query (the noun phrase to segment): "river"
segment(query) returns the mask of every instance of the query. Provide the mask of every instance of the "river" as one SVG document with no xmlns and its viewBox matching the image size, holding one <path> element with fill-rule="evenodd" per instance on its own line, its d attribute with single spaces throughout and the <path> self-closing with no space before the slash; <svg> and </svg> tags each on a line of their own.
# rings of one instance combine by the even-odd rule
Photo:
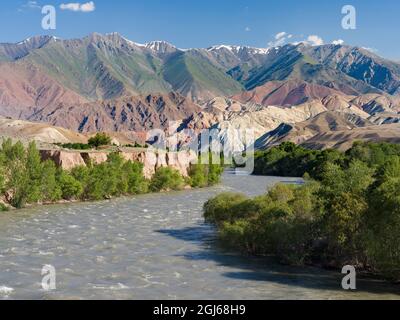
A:
<svg viewBox="0 0 400 320">
<path fill-rule="evenodd" d="M 277 264 L 270 259 L 247 257 L 221 249 L 215 241 L 215 231 L 213 227 L 204 223 L 202 216 L 202 207 L 205 201 L 221 192 L 230 191 L 240 191 L 252 196 L 263 193 L 269 187 L 280 181 L 292 183 L 301 182 L 297 179 L 269 177 L 241 176 L 225 173 L 222 184 L 212 188 L 171 193 L 145 195 L 100 202 L 45 206 L 0 214 L 0 299 L 396 299 L 400 298 L 400 287 L 368 279 L 357 279 L 358 291 L 348 292 L 341 289 L 341 273 L 310 267 L 290 267 Z M 41 286 L 42 278 L 41 272 L 44 265 L 53 265 L 56 270 L 56 291 L 44 291 Z"/>
</svg>

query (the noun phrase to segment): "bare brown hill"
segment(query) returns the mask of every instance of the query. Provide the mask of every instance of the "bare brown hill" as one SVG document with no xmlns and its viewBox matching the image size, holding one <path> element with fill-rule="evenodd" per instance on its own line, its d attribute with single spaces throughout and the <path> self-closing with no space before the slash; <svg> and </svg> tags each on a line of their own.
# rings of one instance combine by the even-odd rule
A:
<svg viewBox="0 0 400 320">
<path fill-rule="evenodd" d="M 348 150 L 353 145 L 354 141 L 383 142 L 400 143 L 400 124 L 388 124 L 386 125 L 376 126 L 371 126 L 355 128 L 353 130 L 337 131 L 331 131 L 318 134 L 306 141 L 303 145 L 308 148 L 315 149 L 335 148 L 343 151 Z"/>
<path fill-rule="evenodd" d="M 85 133 L 101 131 L 116 132 L 132 131 L 141 132 L 159 128 L 164 129 L 168 127 L 170 121 L 181 121 L 196 113 L 201 111 L 200 107 L 181 95 L 173 92 L 168 94 L 140 95 L 111 100 L 83 104 L 69 105 L 63 104 L 56 107 L 50 106 L 42 109 L 30 116 L 29 120 L 41 121 L 50 123 L 54 125 Z"/>
<path fill-rule="evenodd" d="M 36 141 L 40 146 L 44 145 L 44 146 L 55 143 L 87 143 L 87 136 L 59 127 L 55 127 L 48 124 L 31 122 L 19 120 L 15 120 L 3 118 L 0 118 L 0 141 L 6 138 L 10 138 L 16 141 L 18 140 L 24 143 L 27 143 L 31 141 Z"/>
<path fill-rule="evenodd" d="M 233 99 L 243 103 L 254 103 L 266 106 L 290 106 L 302 104 L 308 101 L 317 99 L 321 100 L 330 95 L 336 94 L 345 95 L 339 91 L 323 86 L 306 82 L 304 81 L 291 80 L 289 81 L 271 81 L 250 91 L 247 91 L 234 96 Z"/>
<path fill-rule="evenodd" d="M 54 106 L 60 103 L 83 103 L 87 101 L 79 95 L 63 86 L 59 83 L 44 73 L 40 71 L 37 67 L 18 62 L 16 63 L 0 64 L 0 106 L 1 116 L 20 118 L 25 118 L 36 108 L 40 108 Z"/>
<path fill-rule="evenodd" d="M 339 131 L 344 132 L 353 130 L 359 127 L 363 127 L 367 125 L 372 125 L 369 121 L 353 114 L 338 112 L 326 111 L 305 121 L 294 124 L 283 123 L 275 129 L 265 134 L 258 139 L 255 144 L 257 149 L 264 149 L 288 141 L 298 144 L 307 143 L 309 140 L 322 133 L 334 132 Z M 377 126 L 375 130 L 379 130 Z"/>
</svg>

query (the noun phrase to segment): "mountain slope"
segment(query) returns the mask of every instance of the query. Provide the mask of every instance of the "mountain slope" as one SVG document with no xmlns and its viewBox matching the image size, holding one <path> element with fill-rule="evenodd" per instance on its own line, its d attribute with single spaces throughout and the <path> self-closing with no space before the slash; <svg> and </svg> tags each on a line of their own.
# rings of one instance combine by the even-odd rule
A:
<svg viewBox="0 0 400 320">
<path fill-rule="evenodd" d="M 138 44 L 124 38 L 116 33 L 104 35 L 94 33 L 82 39 L 62 40 L 49 37 L 39 37 L 34 40 L 27 40 L 19 45 L 0 44 L 0 60 L 4 63 L 16 61 L 24 61 L 27 65 L 32 65 L 68 89 L 88 100 L 98 100 L 111 99 L 131 95 L 155 93 L 167 93 L 174 90 L 196 100 L 205 100 L 220 95 L 227 96 L 242 90 L 241 85 L 227 75 L 218 62 L 212 59 L 212 55 L 205 50 L 181 50 L 163 41 L 158 41 L 143 45 Z"/>
<path fill-rule="evenodd" d="M 302 44 L 296 46 L 292 45 L 288 45 L 271 50 L 263 64 L 252 69 L 242 71 L 240 66 L 233 69 L 227 72 L 241 80 L 247 90 L 251 90 L 268 82 L 276 80 L 282 81 L 287 80 L 300 80 L 329 87 L 343 92 L 347 94 L 371 93 L 380 93 L 380 90 L 363 81 L 354 78 L 343 72 L 328 65 L 323 64 L 310 55 L 305 49 L 309 47 Z M 244 76 L 243 72 L 248 75 Z"/>
<path fill-rule="evenodd" d="M 0 114 L 3 116 L 18 118 L 26 118 L 34 109 L 50 106 L 54 106 L 62 102 L 67 103 L 83 103 L 87 100 L 65 87 L 41 71 L 36 67 L 26 63 L 18 61 L 10 64 L 0 64 Z"/>
<path fill-rule="evenodd" d="M 163 75 L 165 80 L 172 85 L 173 90 L 178 92 L 194 100 L 208 100 L 220 95 L 228 96 L 233 94 L 242 90 L 241 86 L 221 70 L 212 65 L 203 55 L 199 54 L 195 51 L 189 51 L 176 54 L 168 60 L 163 69 Z"/>
<path fill-rule="evenodd" d="M 237 95 L 233 96 L 233 99 L 237 100 L 243 103 L 247 103 L 252 102 L 266 106 L 270 105 L 283 106 L 289 106 L 298 105 L 311 100 L 318 99 L 322 99 L 330 95 L 337 94 L 341 94 L 341 92 L 327 87 L 309 83 L 304 81 L 296 80 L 291 80 L 289 81 L 271 81 L 250 91 L 247 91 Z"/>
<path fill-rule="evenodd" d="M 187 118 L 193 114 L 200 112 L 201 108 L 184 97 L 176 93 L 168 93 L 170 94 L 144 95 L 134 96 L 104 101 L 73 105 L 60 105 L 56 107 L 50 107 L 44 108 L 32 114 L 28 119 L 31 121 L 40 121 L 48 123 L 84 133 L 101 131 L 114 132 L 119 132 L 130 131 L 141 132 L 159 128 L 164 129 L 168 127 L 170 121 L 180 121 Z"/>
<path fill-rule="evenodd" d="M 185 125 L 200 128 L 211 126 L 227 127 L 229 123 L 239 127 L 254 126 L 259 135 L 278 128 L 283 122 L 290 126 L 327 111 L 340 112 L 364 121 L 370 117 L 372 122 L 380 124 L 398 122 L 400 109 L 399 87 L 400 64 L 383 59 L 363 49 L 338 45 L 311 46 L 306 44 L 290 45 L 268 49 L 223 45 L 202 49 L 180 49 L 165 41 L 155 41 L 145 44 L 135 43 L 116 33 L 103 35 L 95 33 L 81 39 L 63 40 L 52 37 L 34 37 L 16 44 L 0 44 L 0 115 L 48 122 L 83 132 L 101 131 L 144 131 L 156 128 L 165 128 L 168 121 L 180 121 Z M 196 103 L 203 105 L 203 110 Z"/>
<path fill-rule="evenodd" d="M 297 144 L 301 144 L 305 143 L 318 135 L 323 133 L 340 131 L 343 132 L 350 131 L 356 128 L 371 125 L 371 123 L 359 117 L 352 115 L 338 112 L 326 111 L 315 116 L 305 121 L 294 124 L 283 123 L 278 127 L 260 137 L 255 143 L 255 147 L 258 149 L 264 149 L 289 141 Z"/>
<path fill-rule="evenodd" d="M 35 36 L 37 37 L 32 37 L 20 42 L 15 44 L 11 43 L 0 44 L 0 61 L 14 61 L 24 57 L 34 50 L 42 47 L 48 43 L 52 41 L 57 41 L 57 39 L 53 37 L 49 36 Z"/>
<path fill-rule="evenodd" d="M 116 34 L 106 35 L 93 34 L 82 39 L 57 41 L 50 43 L 38 50 L 33 51 L 23 59 L 36 66 L 70 89 L 78 93 L 87 99 L 96 100 L 109 99 L 127 95 L 153 91 L 166 92 L 171 88 L 157 76 L 161 64 L 160 60 L 143 52 L 142 48 Z"/>
<path fill-rule="evenodd" d="M 315 47 L 304 47 L 300 50 L 309 55 L 322 64 L 341 71 L 351 77 L 364 82 L 371 86 L 390 94 L 396 94 L 400 93 L 400 64 L 384 59 L 371 52 L 366 49 L 348 46 L 330 45 Z"/>
<path fill-rule="evenodd" d="M 164 41 L 155 41 L 142 45 L 126 39 L 117 33 L 103 35 L 94 33 L 81 39 L 63 40 L 49 36 L 33 37 L 16 44 L 0 44 L 0 63 L 7 63 L 21 60 L 36 67 L 61 85 L 88 100 L 103 100 L 138 94 L 167 93 L 173 90 L 197 101 L 202 101 L 219 96 L 229 96 L 245 89 L 251 90 L 270 81 L 300 80 L 324 86 L 341 91 L 349 95 L 372 93 L 381 94 L 385 92 L 389 94 L 397 94 L 400 86 L 400 64 L 383 59 L 361 48 L 338 45 L 311 46 L 303 43 L 296 45 L 291 44 L 280 47 L 265 49 L 237 46 L 221 45 L 203 49 L 182 50 Z"/>
</svg>

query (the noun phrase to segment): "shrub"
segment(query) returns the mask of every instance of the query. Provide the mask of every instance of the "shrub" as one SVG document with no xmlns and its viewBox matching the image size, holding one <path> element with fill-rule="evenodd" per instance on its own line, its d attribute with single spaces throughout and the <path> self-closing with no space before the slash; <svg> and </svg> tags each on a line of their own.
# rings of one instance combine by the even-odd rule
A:
<svg viewBox="0 0 400 320">
<path fill-rule="evenodd" d="M 176 170 L 169 167 L 164 167 L 157 170 L 151 181 L 150 186 L 150 190 L 154 192 L 170 190 L 182 190 L 184 186 L 184 180 L 180 173 Z"/>
<path fill-rule="evenodd" d="M 1 155 L 0 153 L 0 194 L 4 192 L 5 180 L 5 169 L 2 164 Z"/>
<path fill-rule="evenodd" d="M 43 201 L 56 201 L 62 199 L 62 192 L 58 181 L 57 180 L 57 169 L 53 161 L 48 160 L 42 163 L 41 184 L 41 197 Z"/>
<path fill-rule="evenodd" d="M 111 145 L 112 139 L 111 141 L 111 137 L 104 133 L 97 133 L 96 135 L 88 140 L 88 145 L 92 147 L 96 147 L 97 148 L 101 146 L 106 146 Z"/>
<path fill-rule="evenodd" d="M 13 145 L 10 139 L 3 142 L 2 148 L 2 152 L 4 156 L 5 164 L 7 169 L 6 178 L 5 189 L 10 196 L 10 204 L 15 207 L 20 208 L 24 206 L 30 196 L 29 191 L 31 188 L 29 178 L 29 173 L 27 169 L 26 162 L 27 158 L 25 149 L 22 143 L 18 142 Z"/>
<path fill-rule="evenodd" d="M 218 225 L 224 222 L 228 221 L 232 221 L 235 214 L 233 208 L 239 204 L 243 203 L 247 198 L 243 194 L 231 193 L 223 193 L 208 201 L 204 205 L 204 214 L 206 221 L 210 223 L 214 223 Z"/>
<path fill-rule="evenodd" d="M 10 211 L 9 210 L 9 209 L 5 204 L 1 203 L 0 204 L 0 212 Z"/>
<path fill-rule="evenodd" d="M 400 230 L 400 197 L 399 193 L 400 187 L 400 157 L 392 156 L 377 170 L 376 181 L 367 198 L 369 208 L 364 220 L 365 229 L 364 240 L 366 244 L 366 252 L 369 264 L 377 271 L 394 280 L 400 280 L 400 240 L 399 236 Z"/>
<path fill-rule="evenodd" d="M 311 250 L 310 244 L 313 236 L 314 218 L 315 209 L 310 202 L 315 185 L 302 187 L 297 187 L 282 185 L 278 185 L 265 195 L 250 199 L 240 194 L 224 193 L 210 200 L 204 205 L 204 214 L 206 221 L 217 225 L 221 242 L 224 244 L 252 254 L 273 254 L 283 261 L 298 264 L 302 263 L 310 256 Z"/>
<path fill-rule="evenodd" d="M 59 180 L 60 187 L 62 194 L 62 198 L 66 200 L 78 199 L 81 195 L 83 191 L 83 188 L 81 183 L 77 180 L 70 174 L 64 171 L 60 173 Z"/>
<path fill-rule="evenodd" d="M 208 171 L 206 166 L 200 164 L 196 164 L 192 166 L 191 166 L 189 174 L 190 178 L 190 185 L 195 188 L 207 187 L 208 183 Z"/>
<path fill-rule="evenodd" d="M 220 183 L 222 174 L 224 169 L 223 168 L 221 165 L 214 164 L 210 164 L 212 165 L 209 165 L 208 176 L 208 185 L 211 186 Z"/>
<path fill-rule="evenodd" d="M 20 208 L 28 204 L 42 202 L 52 202 L 63 198 L 67 200 L 77 199 L 86 200 L 100 200 L 122 195 L 142 194 L 149 191 L 174 190 L 181 190 L 185 185 L 185 181 L 178 171 L 171 168 L 162 168 L 158 170 L 151 182 L 145 179 L 143 172 L 143 164 L 137 162 L 125 161 L 119 153 L 110 153 L 106 162 L 99 164 L 92 164 L 76 167 L 69 171 L 58 169 L 53 161 L 42 161 L 36 146 L 33 142 L 26 148 L 19 142 L 15 144 L 9 139 L 2 142 L 0 153 L 0 195 L 6 196 L 7 200 L 13 207 Z"/>
<path fill-rule="evenodd" d="M 66 143 L 68 144 L 63 144 L 60 146 L 66 149 L 79 150 L 88 150 L 92 148 L 92 146 L 88 144 L 78 143 Z"/>
<path fill-rule="evenodd" d="M 124 164 L 122 170 L 127 180 L 127 186 L 128 186 L 127 190 L 129 194 L 143 194 L 148 192 L 149 188 L 149 183 L 145 178 L 143 174 L 143 169 L 144 165 L 142 163 L 129 161 Z"/>
</svg>

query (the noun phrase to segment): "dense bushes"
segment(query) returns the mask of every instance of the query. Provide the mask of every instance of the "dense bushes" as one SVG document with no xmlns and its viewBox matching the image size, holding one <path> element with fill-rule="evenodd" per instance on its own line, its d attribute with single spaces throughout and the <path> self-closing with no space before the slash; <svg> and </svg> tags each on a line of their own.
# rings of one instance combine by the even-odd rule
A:
<svg viewBox="0 0 400 320">
<path fill-rule="evenodd" d="M 220 182 L 222 171 L 223 173 L 223 166 L 215 164 L 205 165 L 201 164 L 197 164 L 191 166 L 190 173 L 190 185 L 195 188 L 200 188 L 217 184 Z"/>
<path fill-rule="evenodd" d="M 27 151 L 20 142 L 13 145 L 11 140 L 5 140 L 2 145 L 0 152 L 0 192 L 12 207 L 20 208 L 29 203 L 54 202 L 62 199 L 69 200 L 98 200 L 123 195 L 144 193 L 148 191 L 148 182 L 143 175 L 143 165 L 124 160 L 119 154 L 110 153 L 106 162 L 101 164 L 75 168 L 70 172 L 57 168 L 52 161 L 42 162 L 38 151 L 34 143 L 29 144 Z"/>
<path fill-rule="evenodd" d="M 93 148 L 89 144 L 77 143 L 67 143 L 65 144 L 57 144 L 62 147 L 62 148 L 74 150 L 89 150 Z"/>
<path fill-rule="evenodd" d="M 283 261 L 291 263 L 321 263 L 325 265 L 340 267 L 346 264 L 356 265 L 382 274 L 389 278 L 400 280 L 400 149 L 398 145 L 371 143 L 356 143 L 353 148 L 344 154 L 333 151 L 306 151 L 294 146 L 290 151 L 287 144 L 265 153 L 259 165 L 263 170 L 281 175 L 295 172 L 298 164 L 300 173 L 308 172 L 316 179 L 310 180 L 303 186 L 278 185 L 266 194 L 253 199 L 231 194 L 220 195 L 204 204 L 205 219 L 217 225 L 222 243 L 253 254 L 269 254 L 277 256 Z M 293 162 L 290 163 L 281 159 L 280 153 L 286 153 Z"/>
<path fill-rule="evenodd" d="M 295 177 L 301 177 L 306 173 L 315 179 L 319 179 L 324 167 L 328 163 L 336 164 L 342 167 L 347 167 L 354 160 L 358 160 L 363 162 L 372 167 L 383 165 L 389 156 L 400 156 L 400 145 L 385 143 L 373 143 L 355 142 L 352 148 L 345 153 L 333 149 L 321 150 L 310 150 L 294 144 L 290 142 L 286 142 L 278 146 L 265 151 L 259 151 L 255 152 L 255 167 L 254 174 L 259 175 L 290 176 Z"/>
<path fill-rule="evenodd" d="M 157 192 L 165 190 L 181 190 L 184 188 L 185 184 L 184 180 L 181 175 L 177 170 L 167 167 L 158 169 L 154 176 L 150 185 L 150 191 Z"/>
<path fill-rule="evenodd" d="M 10 139 L 3 142 L 0 154 L 1 163 L 0 164 L 2 175 L 2 192 L 10 204 L 17 208 L 23 207 L 27 203 L 31 203 L 56 199 L 60 197 L 60 190 L 55 182 L 55 167 L 53 163 L 41 161 L 39 153 L 36 148 L 34 143 L 30 144 L 26 151 L 24 147 L 20 142 L 13 145 Z"/>
<path fill-rule="evenodd" d="M 282 260 L 292 263 L 302 263 L 309 256 L 308 247 L 313 238 L 312 227 L 315 223 L 315 217 L 316 209 L 311 198 L 316 185 L 310 184 L 303 188 L 297 188 L 293 186 L 278 185 L 266 195 L 257 197 L 253 199 L 248 199 L 242 195 L 228 194 L 223 194 L 207 202 L 204 207 L 205 215 L 207 221 L 216 223 L 219 229 L 220 238 L 224 244 L 235 247 L 252 254 L 274 254 Z"/>
<path fill-rule="evenodd" d="M 9 140 L 4 140 L 0 149 L 0 211 L 7 209 L 6 203 L 16 208 L 20 208 L 28 204 L 48 202 L 49 203 L 61 200 L 96 200 L 107 199 L 124 195 L 142 194 L 151 191 L 155 192 L 167 190 L 180 190 L 197 179 L 193 172 L 205 172 L 206 183 L 198 186 L 206 186 L 211 185 L 219 181 L 222 171 L 220 166 L 199 166 L 191 173 L 191 177 L 184 179 L 180 172 L 169 167 L 159 169 L 150 181 L 146 180 L 143 174 L 143 164 L 138 162 L 126 161 L 117 153 L 110 153 L 106 162 L 99 164 L 77 167 L 70 171 L 66 171 L 56 167 L 53 161 L 42 161 L 39 152 L 33 142 L 26 149 L 21 142 L 14 144 Z"/>
<path fill-rule="evenodd" d="M 96 147 L 97 148 L 101 146 L 106 146 L 111 145 L 112 142 L 111 137 L 104 133 L 97 133 L 96 135 L 88 140 L 88 145 L 92 147 Z"/>
<path fill-rule="evenodd" d="M 322 151 L 305 149 L 290 142 L 286 142 L 277 147 L 274 147 L 266 151 L 257 151 L 255 154 L 255 168 L 254 173 L 258 175 L 266 175 L 285 176 L 300 177 L 307 173 L 314 177 L 318 176 L 323 164 L 327 162 L 342 164 L 345 158 L 344 154 L 336 150 L 326 150 Z"/>
</svg>

